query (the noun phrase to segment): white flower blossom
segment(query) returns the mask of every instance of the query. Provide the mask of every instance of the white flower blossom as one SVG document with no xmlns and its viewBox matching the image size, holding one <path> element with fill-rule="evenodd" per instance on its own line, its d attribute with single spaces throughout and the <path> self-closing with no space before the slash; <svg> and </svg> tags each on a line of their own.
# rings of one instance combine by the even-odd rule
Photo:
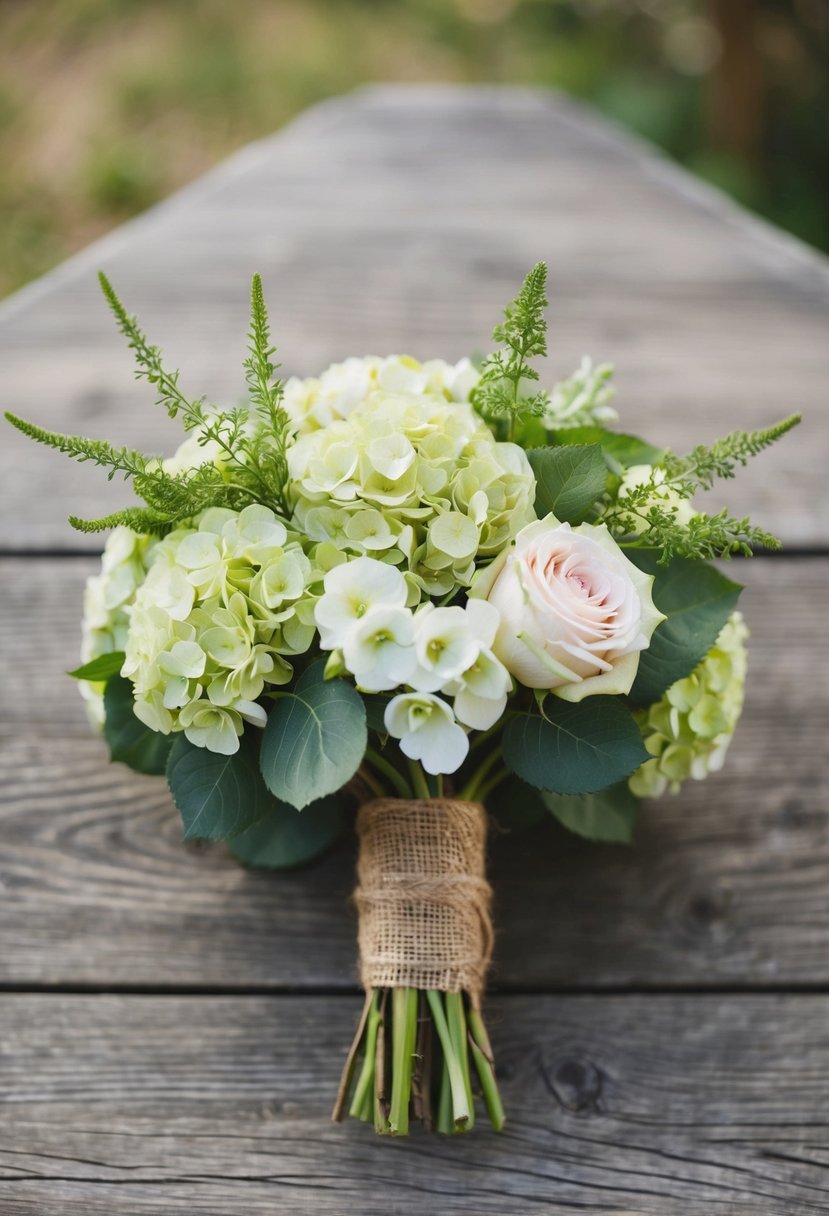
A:
<svg viewBox="0 0 829 1216">
<path fill-rule="evenodd" d="M 610 382 L 614 368 L 607 363 L 594 367 L 590 358 L 584 356 L 579 366 L 569 378 L 555 384 L 551 390 L 549 408 L 543 419 L 544 427 L 551 430 L 605 424 L 618 420 L 618 414 L 610 404 L 616 392 Z"/>
<path fill-rule="evenodd" d="M 388 691 L 410 681 L 416 664 L 416 656 L 414 646 L 414 620 L 410 609 L 392 606 L 372 608 L 354 625 L 345 638 L 342 649 L 345 665 L 360 687 L 370 692 Z"/>
<path fill-rule="evenodd" d="M 325 649 L 336 649 L 344 646 L 351 631 L 373 607 L 387 609 L 405 606 L 408 593 L 406 582 L 402 574 L 394 567 L 368 557 L 361 557 L 335 567 L 326 573 L 323 583 L 323 594 L 316 604 L 314 615 L 320 635 L 321 646 Z"/>
<path fill-rule="evenodd" d="M 398 740 L 402 752 L 411 759 L 419 761 L 427 772 L 433 775 L 454 773 L 461 765 L 470 749 L 465 731 L 456 722 L 451 708 L 445 701 L 432 693 L 402 693 L 391 700 L 385 710 L 384 723 L 389 734 Z"/>
<path fill-rule="evenodd" d="M 436 607 L 427 602 L 414 614 L 414 644 L 418 666 L 412 673 L 408 682 L 419 692 L 435 692 L 456 679 L 473 664 L 480 647 L 470 631 L 467 614 L 462 607 Z"/>
</svg>

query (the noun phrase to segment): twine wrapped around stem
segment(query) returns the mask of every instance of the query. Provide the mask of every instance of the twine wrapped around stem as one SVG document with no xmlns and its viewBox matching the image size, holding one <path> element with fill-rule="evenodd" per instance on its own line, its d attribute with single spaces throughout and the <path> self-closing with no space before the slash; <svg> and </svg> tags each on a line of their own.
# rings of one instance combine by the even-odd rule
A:
<svg viewBox="0 0 829 1216">
<path fill-rule="evenodd" d="M 448 992 L 467 992 L 474 1008 L 478 1009 L 494 941 L 490 916 L 491 888 L 485 878 L 486 814 L 481 804 L 451 799 L 377 799 L 363 805 L 356 820 L 360 844 L 355 897 L 359 915 L 360 977 L 365 990 L 405 987 Z"/>
</svg>

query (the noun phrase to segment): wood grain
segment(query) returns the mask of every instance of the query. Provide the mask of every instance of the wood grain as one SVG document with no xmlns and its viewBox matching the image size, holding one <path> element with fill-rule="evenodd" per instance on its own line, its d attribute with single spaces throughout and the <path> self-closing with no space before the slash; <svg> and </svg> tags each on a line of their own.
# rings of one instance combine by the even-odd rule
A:
<svg viewBox="0 0 829 1216">
<path fill-rule="evenodd" d="M 380 1141 L 361 1124 L 332 1125 L 327 1118 L 346 1039 L 357 1017 L 358 1001 L 344 998 L 212 998 L 7 996 L 0 1000 L 4 1045 L 0 1090 L 0 1205 L 5 1216 L 195 1212 L 220 1216 L 279 1212 L 448 1213 L 597 1212 L 662 1216 L 709 1216 L 713 1213 L 806 1216 L 829 1207 L 829 1120 L 824 1099 L 829 1075 L 829 997 L 754 996 L 500 998 L 488 1007 L 509 1121 L 500 1137 L 481 1128 L 461 1139 L 414 1136 L 408 1141 Z"/>
<path fill-rule="evenodd" d="M 617 363 L 623 424 L 679 449 L 735 428 L 763 425 L 797 408 L 807 412 L 807 427 L 756 463 L 719 497 L 737 512 L 756 514 L 793 544 L 823 545 L 829 528 L 829 500 L 824 492 L 821 453 L 827 439 L 829 276 L 826 260 L 739 210 L 646 147 L 604 123 L 574 102 L 541 91 L 430 88 L 375 88 L 319 106 L 283 132 L 239 153 L 200 182 L 106 238 L 0 306 L 0 402 L 48 426 L 95 433 L 166 452 L 176 433 L 145 385 L 132 384 L 129 357 L 98 295 L 94 271 L 104 267 L 194 392 L 232 402 L 240 392 L 249 274 L 262 270 L 271 301 L 274 330 L 287 371 L 309 374 L 350 353 L 397 350 L 456 358 L 486 346 L 493 325 L 526 270 L 541 257 L 551 265 L 551 379 L 568 373 L 585 352 Z M 96 542 L 67 530 L 67 514 L 98 515 L 126 501 L 128 492 L 8 432 L 0 456 L 0 508 L 8 519 L 5 547 L 94 548 Z"/>
<path fill-rule="evenodd" d="M 825 761 L 825 733 L 829 712 L 829 655 L 823 622 L 829 591 L 829 561 L 822 559 L 754 560 L 730 569 L 748 587 L 742 599 L 752 634 L 747 708 L 724 772 L 644 809 L 634 848 L 595 845 L 574 838 L 552 823 L 530 833 L 493 835 L 491 853 L 498 934 L 493 984 L 504 989 L 819 984 L 829 983 L 829 777 Z M 0 563 L 5 609 L 0 627 L 0 658 L 5 675 L 0 713 L 0 781 L 3 787 L 0 944 L 0 978 L 5 983 L 293 988 L 352 988 L 355 983 L 354 923 L 348 904 L 354 862 L 350 839 L 311 869 L 276 875 L 240 871 L 222 846 L 182 845 L 180 822 L 162 782 L 107 764 L 103 742 L 90 736 L 75 686 L 59 675 L 73 647 L 82 580 L 94 565 L 83 559 L 6 559 Z"/>
</svg>

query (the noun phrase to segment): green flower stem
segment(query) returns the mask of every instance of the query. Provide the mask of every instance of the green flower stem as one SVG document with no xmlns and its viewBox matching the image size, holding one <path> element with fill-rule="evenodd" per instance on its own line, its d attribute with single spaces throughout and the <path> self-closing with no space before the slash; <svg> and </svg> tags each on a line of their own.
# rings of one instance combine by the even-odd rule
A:
<svg viewBox="0 0 829 1216">
<path fill-rule="evenodd" d="M 396 769 L 394 765 L 373 748 L 367 747 L 365 753 L 366 760 L 381 774 L 389 780 L 399 796 L 406 799 L 410 799 L 414 796 L 412 789 L 402 774 Z"/>
<path fill-rule="evenodd" d="M 386 1097 L 387 1090 L 386 1083 L 386 1013 L 388 1002 L 388 990 L 384 989 L 380 1004 L 380 1018 L 378 1026 L 375 1054 L 375 1079 L 374 1100 L 373 1104 L 375 1129 L 378 1134 L 387 1134 L 389 1130 L 388 1116 L 389 1108 Z"/>
<path fill-rule="evenodd" d="M 453 1122 L 456 1128 L 464 1129 L 469 1122 L 471 1115 L 470 1104 L 467 1094 L 467 1089 L 461 1064 L 456 1052 L 449 1029 L 440 992 L 433 990 L 428 990 L 427 997 L 435 1026 L 443 1051 L 451 1093 L 453 1113 Z"/>
<path fill-rule="evenodd" d="M 350 1108 L 349 1112 L 352 1117 L 365 1118 L 363 1113 L 366 1101 L 370 1102 L 374 1087 L 374 1078 L 376 1062 L 376 1048 L 378 1027 L 380 1022 L 379 999 L 380 995 L 378 991 L 374 990 L 366 1024 L 365 1037 L 365 1056 Z"/>
<path fill-rule="evenodd" d="M 483 732 L 476 732 L 474 737 L 470 745 L 470 755 L 501 730 L 503 726 L 505 715 L 493 726 Z"/>
<path fill-rule="evenodd" d="M 505 1116 L 503 1107 L 492 1066 L 474 1040 L 470 1036 L 470 1050 L 479 1077 L 484 1103 L 492 1126 L 495 1131 L 501 1131 L 505 1123 Z"/>
<path fill-rule="evenodd" d="M 409 760 L 408 764 L 414 795 L 419 798 L 427 799 L 431 799 L 431 793 L 426 776 L 421 766 L 414 761 Z"/>
<path fill-rule="evenodd" d="M 374 993 L 367 992 L 357 1030 L 346 1058 L 336 1099 L 332 1114 L 332 1119 L 339 1122 L 342 1118 L 345 1110 L 345 1106 L 353 1079 L 358 1054 L 364 1042 L 366 1026 L 371 1009 Z"/>
<path fill-rule="evenodd" d="M 484 802 L 489 794 L 511 774 L 506 769 L 496 774 L 477 789 L 477 801 Z"/>
<path fill-rule="evenodd" d="M 358 770 L 358 776 L 366 785 L 375 797 L 380 798 L 385 797 L 385 791 L 381 783 L 364 763 Z"/>
<path fill-rule="evenodd" d="M 468 1038 L 463 994 L 459 992 L 445 992 L 445 1002 L 447 1017 L 447 1023 L 456 1056 L 460 1063 L 469 1113 L 469 1117 L 464 1130 L 470 1130 L 474 1124 L 474 1110 L 469 1063 Z"/>
<path fill-rule="evenodd" d="M 479 1012 L 471 1006 L 467 1009 L 467 1020 L 470 1050 L 473 1058 L 481 1085 L 484 1102 L 491 1124 L 496 1131 L 502 1130 L 505 1122 L 505 1115 L 494 1071 L 491 1048 L 484 1024 Z"/>
<path fill-rule="evenodd" d="M 409 1127 L 409 1111 L 414 1053 L 417 1029 L 418 992 L 413 988 L 395 988 L 392 992 L 392 1084 L 389 1129 L 392 1135 L 407 1135 Z"/>
<path fill-rule="evenodd" d="M 479 789 L 490 771 L 502 757 L 501 748 L 495 748 L 476 771 L 459 794 L 460 799 L 466 801 L 475 801 L 479 796 Z"/>
<path fill-rule="evenodd" d="M 420 1120 L 426 1133 L 432 1131 L 432 1022 L 428 1009 L 424 991 L 418 991 L 417 1032 L 412 1080 L 412 1107 L 413 1117 Z"/>
<path fill-rule="evenodd" d="M 456 1131 L 452 1117 L 452 1097 L 451 1084 L 446 1057 L 444 1055 L 441 1071 L 438 1107 L 435 1127 L 438 1134 L 451 1135 Z"/>
</svg>

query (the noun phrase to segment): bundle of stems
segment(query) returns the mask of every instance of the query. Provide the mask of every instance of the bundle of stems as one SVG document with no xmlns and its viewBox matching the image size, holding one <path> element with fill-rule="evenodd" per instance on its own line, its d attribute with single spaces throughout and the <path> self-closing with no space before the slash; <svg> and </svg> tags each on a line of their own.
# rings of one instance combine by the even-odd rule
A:
<svg viewBox="0 0 829 1216">
<path fill-rule="evenodd" d="M 411 1122 L 420 1121 L 424 1130 L 453 1135 L 471 1130 L 475 1121 L 473 1093 L 479 1091 L 492 1127 L 499 1132 L 506 1121 L 496 1079 L 490 1042 L 480 1013 L 465 994 L 403 987 L 369 990 L 359 1025 L 344 1068 L 332 1118 L 340 1120 L 346 1114 L 373 1123 L 378 1134 L 407 1136 Z"/>
</svg>

